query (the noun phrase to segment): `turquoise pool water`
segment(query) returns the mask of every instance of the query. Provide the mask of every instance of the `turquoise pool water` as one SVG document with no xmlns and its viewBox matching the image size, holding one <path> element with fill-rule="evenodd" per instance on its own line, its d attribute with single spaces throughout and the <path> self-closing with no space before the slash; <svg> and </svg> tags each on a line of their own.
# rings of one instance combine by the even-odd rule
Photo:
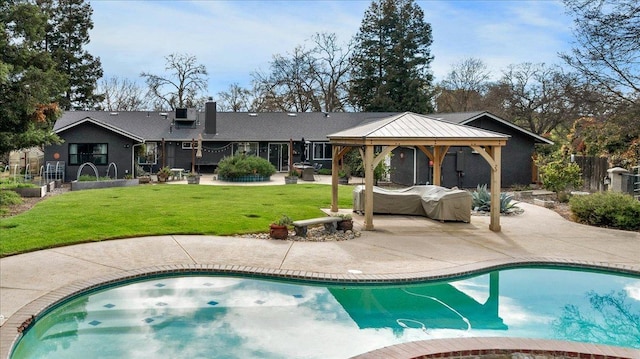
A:
<svg viewBox="0 0 640 359">
<path fill-rule="evenodd" d="M 269 280 L 208 275 L 200 276 L 163 277 L 106 288 L 63 303 L 38 319 L 17 344 L 11 358 L 345 358 L 389 345 L 424 339 L 482 336 L 553 338 L 640 348 L 640 278 L 592 272 L 536 268 L 520 268 L 492 272 L 455 280 L 398 286 L 357 286 L 319 285 Z"/>
</svg>

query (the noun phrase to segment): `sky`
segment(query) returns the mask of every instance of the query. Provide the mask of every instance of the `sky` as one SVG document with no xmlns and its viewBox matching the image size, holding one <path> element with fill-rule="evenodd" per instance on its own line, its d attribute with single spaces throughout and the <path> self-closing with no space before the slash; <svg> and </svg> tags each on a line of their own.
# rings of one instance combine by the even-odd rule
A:
<svg viewBox="0 0 640 359">
<path fill-rule="evenodd" d="M 346 43 L 357 33 L 366 10 L 371 4 L 371 0 L 291 0 L 285 1 L 223 0 L 91 0 L 94 26 L 90 33 L 90 43 L 85 47 L 92 55 L 100 58 L 104 72 L 103 78 L 119 77 L 143 83 L 140 73 L 145 72 L 168 77 L 165 57 L 173 53 L 193 55 L 208 71 L 208 95 L 216 99 L 219 92 L 227 90 L 231 84 L 236 83 L 243 87 L 250 87 L 252 73 L 269 71 L 269 63 L 275 54 L 287 55 L 300 45 L 311 46 L 310 39 L 314 34 L 322 32 L 335 33 L 340 43 Z M 572 19 L 567 16 L 561 2 L 556 0 L 470 0 L 417 0 L 425 15 L 425 21 L 431 24 L 433 37 L 431 53 L 434 57 L 431 67 L 436 82 L 441 81 L 456 63 L 469 58 L 481 59 L 487 65 L 493 79 L 497 79 L 508 65 L 529 62 L 563 65 L 557 53 L 570 51 L 572 39 Z"/>
</svg>

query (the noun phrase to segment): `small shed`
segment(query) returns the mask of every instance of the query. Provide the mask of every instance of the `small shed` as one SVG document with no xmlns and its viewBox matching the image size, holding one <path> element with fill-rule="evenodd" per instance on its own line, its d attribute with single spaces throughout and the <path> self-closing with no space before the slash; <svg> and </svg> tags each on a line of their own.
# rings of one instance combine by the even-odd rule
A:
<svg viewBox="0 0 640 359">
<path fill-rule="evenodd" d="M 498 133 L 436 119 L 428 116 L 409 112 L 405 112 L 328 135 L 333 150 L 332 157 L 332 169 L 338 169 L 342 158 L 348 151 L 355 148 L 359 150 L 363 160 L 365 179 L 365 230 L 373 230 L 373 199 L 374 169 L 391 151 L 400 146 L 414 146 L 424 153 L 433 163 L 435 185 L 440 185 L 442 161 L 450 146 L 467 146 L 478 152 L 487 162 L 491 168 L 491 197 L 490 230 L 498 232 L 500 228 L 501 150 L 510 136 Z M 338 170 L 333 170 L 332 175 L 332 212 L 338 212 Z M 378 153 L 373 153 L 376 147 L 382 148 Z"/>
</svg>

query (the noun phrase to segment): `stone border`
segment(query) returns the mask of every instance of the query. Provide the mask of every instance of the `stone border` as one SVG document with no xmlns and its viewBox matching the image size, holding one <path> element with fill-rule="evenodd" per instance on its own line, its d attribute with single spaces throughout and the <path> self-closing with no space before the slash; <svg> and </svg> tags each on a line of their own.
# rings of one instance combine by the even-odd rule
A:
<svg viewBox="0 0 640 359">
<path fill-rule="evenodd" d="M 456 359 L 460 358 L 477 359 L 500 359 L 523 358 L 549 359 L 560 358 L 601 359 L 631 359 L 640 357 L 640 350 L 586 343 L 552 340 L 521 338 L 489 337 L 474 337 L 472 338 L 458 338 L 436 339 L 411 342 L 391 346 L 375 350 L 352 357 L 354 359 L 394 358 L 401 359 L 418 359 L 445 358 Z"/>
<path fill-rule="evenodd" d="M 269 279 L 289 279 L 315 283 L 384 284 L 394 284 L 412 282 L 422 282 L 446 279 L 488 272 L 495 270 L 524 266 L 538 266 L 600 270 L 621 274 L 640 275 L 640 268 L 632 265 L 623 265 L 600 262 L 561 260 L 556 258 L 532 257 L 515 260 L 497 260 L 460 266 L 454 270 L 450 268 L 421 272 L 401 274 L 343 274 L 312 272 L 301 270 L 292 270 L 274 269 L 235 265 L 203 264 L 191 264 L 156 266 L 125 271 L 74 282 L 50 292 L 29 303 L 21 308 L 2 325 L 0 333 L 0 358 L 9 358 L 11 351 L 21 336 L 21 332 L 28 329 L 37 318 L 61 302 L 95 289 L 145 277 L 179 274 L 212 274 L 241 275 Z M 391 356 L 391 358 L 408 358 L 421 357 L 421 353 L 416 356 Z M 501 338 L 501 342 L 510 342 L 513 338 Z M 629 350 L 637 354 L 635 358 L 640 358 L 640 351 Z M 443 357 L 457 358 L 456 356 L 444 355 Z M 612 356 L 611 358 L 626 358 L 623 356 Z M 450 350 L 451 354 L 461 349 Z M 16 328 L 15 333 L 11 328 Z"/>
</svg>

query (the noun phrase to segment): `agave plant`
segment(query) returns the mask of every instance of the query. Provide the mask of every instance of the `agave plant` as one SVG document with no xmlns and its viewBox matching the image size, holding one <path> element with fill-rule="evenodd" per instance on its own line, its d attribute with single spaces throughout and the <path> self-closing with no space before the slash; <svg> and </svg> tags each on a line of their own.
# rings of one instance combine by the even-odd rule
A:
<svg viewBox="0 0 640 359">
<path fill-rule="evenodd" d="M 485 184 L 483 185 L 478 185 L 476 191 L 472 193 L 472 208 L 476 211 L 483 211 L 488 212 L 491 208 L 491 197 L 490 193 L 487 189 L 487 185 Z M 500 213 L 507 213 L 517 208 L 517 202 L 513 202 L 513 196 L 503 192 L 500 195 Z"/>
</svg>

